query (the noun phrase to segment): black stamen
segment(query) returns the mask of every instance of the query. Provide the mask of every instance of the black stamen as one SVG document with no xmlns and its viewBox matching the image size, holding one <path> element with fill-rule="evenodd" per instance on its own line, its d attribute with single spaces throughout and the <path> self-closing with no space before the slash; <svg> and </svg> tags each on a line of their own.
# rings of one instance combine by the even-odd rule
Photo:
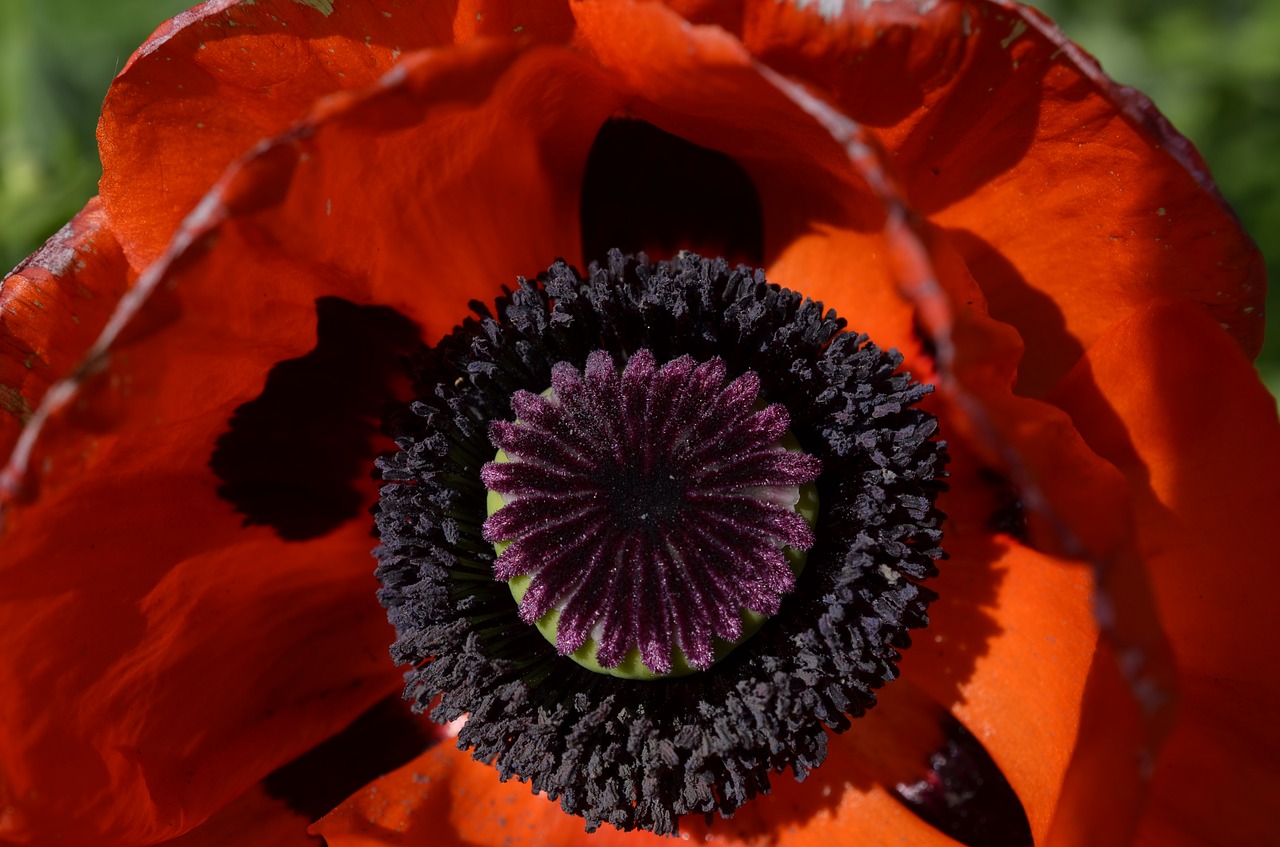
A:
<svg viewBox="0 0 1280 847">
<path fill-rule="evenodd" d="M 417 358 L 418 400 L 392 423 L 401 451 L 378 460 L 384 484 L 378 508 L 380 597 L 398 634 L 392 657 L 411 666 L 405 695 L 439 722 L 469 715 L 457 739 L 479 760 L 494 763 L 501 777 L 526 780 L 594 828 L 603 823 L 670 834 L 682 814 L 730 813 L 770 786 L 770 774 L 790 768 L 799 779 L 824 760 L 827 731 L 843 731 L 875 701 L 875 689 L 897 676 L 898 650 L 909 643 L 908 630 L 926 625 L 931 592 L 918 583 L 935 573 L 942 516 L 934 506 L 945 456 L 934 418 L 914 406 L 929 390 L 899 371 L 901 356 L 881 351 L 817 304 L 765 282 L 761 273 L 687 255 L 657 265 L 613 253 L 584 279 L 562 262 L 498 300 Z M 582 370 L 597 350 L 623 364 L 648 349 L 656 362 L 723 360 L 726 378 L 757 374 L 761 400 L 786 407 L 792 432 L 805 453 L 820 459 L 819 512 L 807 565 L 773 617 L 727 657 L 691 676 L 640 682 L 592 672 L 565 657 L 522 619 L 508 586 L 492 578 L 496 553 L 481 535 L 487 512 L 480 467 L 494 457 L 487 436 L 491 423 L 511 419 L 511 397 L 551 386 L 557 362 Z"/>
</svg>

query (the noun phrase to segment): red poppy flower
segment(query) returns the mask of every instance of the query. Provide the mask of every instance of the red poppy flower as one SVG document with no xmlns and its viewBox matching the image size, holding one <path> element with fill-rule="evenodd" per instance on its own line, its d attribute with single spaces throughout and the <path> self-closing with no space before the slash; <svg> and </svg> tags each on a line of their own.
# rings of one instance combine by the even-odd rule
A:
<svg viewBox="0 0 1280 847">
<path fill-rule="evenodd" d="M 1001 0 L 849 3 L 602 0 L 428 3 L 405 0 L 211 0 L 162 27 L 125 65 L 103 104 L 101 194 L 0 288 L 4 532 L 0 587 L 0 842 L 31 845 L 300 844 L 358 845 L 641 842 L 656 836 L 608 827 L 586 836 L 583 820 L 471 757 L 389 703 L 403 685 L 369 557 L 374 458 L 396 448 L 378 429 L 386 402 L 413 396 L 398 363 L 420 343 L 437 344 L 470 310 L 561 258 L 583 270 L 612 246 L 667 258 L 684 249 L 761 266 L 771 281 L 823 302 L 937 390 L 918 407 L 936 420 L 950 457 L 936 598 L 874 709 L 826 738 L 826 762 L 799 784 L 784 774 L 727 820 L 685 816 L 680 830 L 721 843 L 1004 843 L 1015 835 L 1041 845 L 1266 843 L 1279 747 L 1265 585 L 1276 562 L 1263 520 L 1277 510 L 1277 412 L 1250 367 L 1262 335 L 1263 264 L 1190 147 L 1140 94 L 1113 84 L 1038 12 Z M 735 793 L 727 774 L 706 796 Z"/>
</svg>

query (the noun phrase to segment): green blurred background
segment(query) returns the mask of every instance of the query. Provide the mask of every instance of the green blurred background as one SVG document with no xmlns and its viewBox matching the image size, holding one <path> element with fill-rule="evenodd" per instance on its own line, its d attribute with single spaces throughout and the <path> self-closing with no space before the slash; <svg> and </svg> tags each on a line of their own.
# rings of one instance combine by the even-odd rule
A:
<svg viewBox="0 0 1280 847">
<path fill-rule="evenodd" d="M 1267 256 L 1274 293 L 1280 286 L 1280 3 L 1275 0 L 1041 0 L 1037 5 L 1055 18 L 1066 33 L 1096 55 L 1113 78 L 1147 92 L 1181 131 L 1195 142 L 1210 165 L 1223 191 Z M 93 194 L 99 174 L 94 135 L 98 110 L 108 83 L 134 49 L 162 20 L 192 4 L 185 0 L 0 0 L 0 270 L 12 267 L 51 234 Z M 1280 331 L 1272 330 L 1258 365 L 1273 393 L 1280 397 Z M 1278 296 L 1268 298 L 1273 315 Z"/>
</svg>

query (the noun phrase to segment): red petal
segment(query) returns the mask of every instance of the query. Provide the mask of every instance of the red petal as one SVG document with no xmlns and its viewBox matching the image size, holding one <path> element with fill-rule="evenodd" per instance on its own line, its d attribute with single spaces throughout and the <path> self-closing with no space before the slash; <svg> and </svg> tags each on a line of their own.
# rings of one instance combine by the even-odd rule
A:
<svg viewBox="0 0 1280 847">
<path fill-rule="evenodd" d="M 950 558 L 939 564 L 941 575 L 928 584 L 941 596 L 930 608 L 930 627 L 916 636 L 902 663 L 903 677 L 953 712 L 985 746 L 1023 803 L 1037 843 L 1041 842 L 1052 820 L 1065 772 L 1075 747 L 1080 705 L 1098 633 L 1091 602 L 1092 574 L 1087 567 L 1072 567 L 1003 536 L 989 536 L 984 524 L 988 515 L 971 507 L 987 487 L 978 479 L 972 453 L 952 441 L 951 489 L 940 504 L 949 517 L 944 540 Z"/>
<path fill-rule="evenodd" d="M 1100 642 L 1090 670 L 1081 710 L 1078 744 L 1067 771 L 1049 834 L 1042 842 L 1050 847 L 1127 847 L 1131 845 L 1147 794 L 1151 753 L 1148 719 L 1141 711 L 1128 681 L 1122 677 L 1119 664 L 1104 642 Z"/>
<path fill-rule="evenodd" d="M 1262 345 L 1263 259 L 1221 199 L 1200 156 L 1140 93 L 1109 81 L 1092 58 L 1068 41 L 1037 11 L 1008 1 L 846 3 L 824 17 L 822 4 L 794 4 L 760 0 L 749 5 L 740 27 L 745 46 L 769 65 L 812 82 L 852 118 L 873 127 L 887 149 L 912 206 L 950 230 L 990 302 L 993 315 L 1016 326 L 1028 347 L 1017 377 L 1020 393 L 1045 394 L 1111 322 L 1154 298 L 1176 298 L 1200 305 L 1226 326 L 1250 356 Z"/>
<path fill-rule="evenodd" d="M 1055 395 L 1093 447 L 1128 475 L 1138 516 L 1138 536 L 1179 671 L 1182 689 L 1177 723 L 1157 761 L 1148 814 L 1141 833 L 1154 844 L 1258 844 L 1270 839 L 1275 829 L 1269 811 L 1280 782 L 1271 763 L 1280 752 L 1280 730 L 1270 718 L 1280 706 L 1280 686 L 1273 672 L 1273 600 L 1265 587 L 1274 576 L 1275 547 L 1268 530 L 1280 508 L 1280 432 L 1275 405 L 1250 364 L 1215 322 L 1185 305 L 1167 304 L 1147 308 L 1112 329 L 1095 345 Z"/>
<path fill-rule="evenodd" d="M 289 809 L 285 804 L 265 794 L 260 786 L 255 786 L 244 794 L 232 801 L 203 824 L 185 835 L 163 842 L 164 847 L 226 847 L 231 844 L 240 847 L 317 847 L 317 843 L 307 832 L 310 820 Z"/>
<path fill-rule="evenodd" d="M 129 282 L 126 263 L 96 197 L 51 239 L 0 283 L 0 456 L 9 456 L 21 430 L 39 405 L 50 385 L 68 374 L 100 332 Z"/>
<path fill-rule="evenodd" d="M 162 253 L 172 233 L 227 166 L 261 139 L 277 135 L 303 116 L 318 97 L 332 92 L 363 88 L 393 67 L 401 54 L 426 47 L 444 46 L 486 35 L 508 35 L 514 30 L 532 37 L 563 41 L 573 25 L 563 2 L 498 3 L 476 0 L 454 3 L 427 2 L 260 0 L 255 3 L 211 0 L 165 24 L 135 53 L 108 92 L 98 133 L 104 174 L 101 184 L 103 202 L 133 267 L 141 269 Z"/>
<path fill-rule="evenodd" d="M 264 776 L 335 732 L 401 683 L 385 654 L 392 635 L 373 595 L 367 526 L 360 520 L 320 541 L 304 544 L 283 543 L 265 529 L 243 530 L 200 473 L 178 467 L 157 474 L 151 464 L 170 465 L 189 448 L 156 449 L 125 435 L 104 448 L 94 476 L 47 498 L 36 508 L 18 514 L 5 539 L 5 565 L 0 574 L 0 689 L 7 692 L 0 710 L 0 753 L 9 836 L 39 843 L 142 844 L 181 834 Z"/>
<path fill-rule="evenodd" d="M 260 147 L 233 167 L 179 230 L 165 256 L 148 270 L 86 361 L 84 377 L 46 411 L 56 413 L 32 453 L 14 456 L 10 476 L 24 472 L 31 487 L 56 463 L 55 485 L 67 483 L 67 465 L 85 455 L 86 430 L 150 429 L 169 421 L 191 421 L 200 409 L 225 419 L 230 409 L 258 395 L 266 369 L 313 347 L 315 299 L 326 296 L 391 305 L 417 321 L 433 339 L 460 321 L 471 298 L 489 299 L 519 274 L 536 272 L 557 254 L 573 259 L 578 242 L 576 189 L 593 132 L 618 102 L 598 71 L 571 52 L 540 47 L 521 54 L 513 44 L 489 40 L 475 47 L 405 56 L 394 77 L 360 95 L 342 94 L 321 102 L 304 125 Z M 369 210 L 371 206 L 394 215 L 395 227 Z M 450 151 L 448 157 L 423 156 L 423 151 Z"/>
<path fill-rule="evenodd" d="M 1174 676 L 1142 557 L 1132 538 L 1134 520 L 1125 481 L 1115 468 L 1095 455 L 1063 411 L 1050 403 L 1013 396 L 1011 389 L 1017 343 L 1005 327 L 983 314 L 981 292 L 966 287 L 956 273 L 940 275 L 956 319 L 945 339 L 953 344 L 949 363 L 940 355 L 938 364 L 945 376 L 939 398 L 950 433 L 964 434 L 986 465 L 1008 474 L 1026 509 L 1031 540 L 1058 558 L 1043 558 L 1041 570 L 1061 569 L 1065 559 L 1088 562 L 1093 573 L 1074 572 L 1082 588 L 1092 588 L 1096 597 L 1086 603 L 1082 593 L 1056 613 L 1091 629 L 1099 626 L 1125 675 L 1128 696 L 1084 677 L 1092 653 L 1087 649 L 1076 653 L 1075 697 L 1058 692 L 1059 706 L 1075 725 L 1082 710 L 1090 730 L 1073 750 L 1065 723 L 1057 729 L 1055 753 L 1042 752 L 1040 761 L 1010 765 L 1009 755 L 1039 748 L 1021 739 L 1002 754 L 998 743 L 977 732 L 1022 798 L 1039 844 L 1051 830 L 1060 838 L 1059 792 L 1067 792 L 1080 811 L 1074 830 L 1092 837 L 1079 843 L 1123 844 L 1140 806 L 1143 774 L 1141 756 L 1151 757 L 1171 718 Z M 1052 726 L 1050 717 L 1006 713 L 991 722 L 991 729 L 1007 734 L 1012 726 Z M 958 452 L 952 490 L 970 493 L 975 487 Z M 1018 691 L 1016 673 L 991 686 L 989 693 L 1007 698 Z M 943 508 L 960 518 L 966 505 L 951 496 Z M 1024 660 L 1020 666 L 1028 681 L 1039 681 L 1033 662 Z M 1031 598 L 1008 604 L 1035 613 L 1036 604 Z M 1041 600 L 1049 608 L 1070 595 L 1053 598 L 1051 589 Z M 1019 573 L 1033 568 L 1021 559 L 1036 555 L 1026 550 L 1018 558 Z M 1096 671 L 1108 684 L 1115 669 L 1107 666 Z M 1094 808 L 1112 811 L 1106 819 L 1091 816 Z M 946 267 L 945 242 L 934 247 Z M 947 538 L 947 549 L 955 555 L 955 533 Z M 1037 649 L 1033 642 L 1018 641 L 1021 649 Z M 946 587 L 940 589 L 944 603 L 952 599 Z M 963 708 L 956 713 L 973 729 Z M 1144 711 L 1135 714 L 1135 699 Z"/>
</svg>

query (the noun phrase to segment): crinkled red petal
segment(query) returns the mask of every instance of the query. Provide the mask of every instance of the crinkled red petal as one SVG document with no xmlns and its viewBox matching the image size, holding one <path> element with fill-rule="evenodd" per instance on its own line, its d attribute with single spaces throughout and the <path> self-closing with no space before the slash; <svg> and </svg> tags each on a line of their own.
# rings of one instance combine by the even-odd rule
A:
<svg viewBox="0 0 1280 847">
<path fill-rule="evenodd" d="M 395 0 L 259 0 L 250 4 L 231 0 L 211 0 L 163 25 L 130 59 L 107 94 L 99 127 L 103 202 L 133 267 L 141 270 L 164 251 L 173 232 L 229 164 L 263 138 L 275 136 L 306 115 L 317 98 L 333 92 L 364 88 L 392 68 L 402 54 L 419 49 L 520 32 L 523 37 L 564 41 L 573 25 L 564 3 L 539 0 L 516 4 L 478 0 L 449 3 Z"/>
<path fill-rule="evenodd" d="M 939 351 L 939 403 L 952 430 L 966 435 L 988 465 L 1006 475 L 1024 503 L 1032 543 L 1054 555 L 1092 564 L 1102 631 L 1124 663 L 1134 694 L 1146 700 L 1152 745 L 1167 726 L 1174 681 L 1168 649 L 1148 583 L 1145 563 L 1133 540 L 1133 517 L 1126 480 L 1112 465 L 1098 457 L 1076 430 L 1072 419 L 1051 403 L 1017 396 L 1012 390 L 1021 342 L 1009 327 L 986 314 L 984 294 L 955 260 L 949 237 L 930 229 L 923 234 L 938 272 L 937 308 L 952 311 L 953 322 L 945 332 L 932 334 Z"/>
<path fill-rule="evenodd" d="M 402 683 L 385 658 L 390 633 L 370 589 L 368 527 L 360 520 L 316 542 L 283 543 L 266 528 L 248 530 L 215 495 L 198 453 L 211 444 L 188 427 L 172 427 L 176 440 L 165 444 L 124 434 L 97 441 L 94 473 L 14 516 L 5 539 L 5 562 L 0 576 L 0 688 L 6 692 L 0 724 L 0 765 L 5 835 L 29 844 L 138 844 L 175 836 L 196 825 L 268 773 L 333 734 Z"/>
<path fill-rule="evenodd" d="M 532 274 L 558 254 L 574 260 L 579 240 L 576 195 L 587 150 L 596 129 L 619 103 L 602 72 L 572 52 L 491 40 L 472 47 L 405 56 L 394 75 L 362 93 L 340 93 L 320 102 L 309 117 L 283 136 L 262 143 L 227 172 L 175 235 L 165 255 L 148 269 L 81 366 L 85 378 L 74 379 L 34 441 L 9 462 L 27 488 L 67 483 L 67 473 L 49 474 L 50 463 L 84 453 L 89 433 L 154 428 L 166 421 L 192 418 L 191 396 L 222 414 L 259 394 L 265 372 L 277 362 L 304 354 L 315 344 L 314 318 L 316 298 L 335 295 L 360 304 L 389 304 L 420 325 L 427 339 L 437 338 L 465 316 L 470 299 L 490 299 L 520 274 Z"/>
<path fill-rule="evenodd" d="M 260 785 L 256 785 L 221 809 L 201 825 L 184 835 L 162 842 L 163 847 L 226 847 L 231 844 L 240 847 L 317 847 L 317 841 L 306 832 L 311 821 L 265 793 Z"/>
<path fill-rule="evenodd" d="M 313 296 L 292 277 L 259 266 L 276 284 L 279 331 L 259 336 L 248 330 L 253 303 L 235 298 L 217 273 L 204 290 L 220 307 L 204 313 L 189 281 L 176 295 L 154 285 L 134 303 L 125 334 L 95 351 L 94 364 L 110 360 L 116 370 L 93 377 L 51 429 L 63 424 L 65 439 L 37 452 L 39 471 L 53 482 L 37 508 L 13 510 L 7 539 L 6 597 L 25 600 L 18 625 L 8 627 L 11 687 L 26 696 L 10 705 L 14 733 L 5 745 L 10 832 L 37 831 L 99 843 L 162 837 L 198 821 L 250 781 L 330 734 L 370 702 L 369 674 L 379 694 L 396 675 L 385 661 L 386 627 L 367 587 L 367 529 L 298 548 L 241 533 L 238 520 L 212 495 L 213 481 L 204 466 L 214 439 L 237 400 L 253 396 L 270 364 L 311 344 L 305 313 L 287 307 L 282 291 L 304 296 L 309 313 Z M 171 331 L 175 315 L 204 314 L 210 343 Z M 76 562 L 50 582 L 37 568 L 40 561 Z M 260 279 L 239 274 L 253 297 L 273 295 Z M 78 481 L 67 457 L 89 461 L 94 474 Z M 340 635 L 341 644 L 329 645 L 316 631 Z M 123 515 L 102 506 L 123 501 L 130 505 Z M 92 815 L 68 815 L 64 804 L 71 803 Z M 32 616 L 32 606 L 42 599 L 47 611 Z M 121 584 L 99 586 L 104 572 Z M 100 608 L 91 601 L 95 591 L 106 598 Z M 235 339 L 231 326 L 249 336 Z M 37 709 L 51 699 L 57 708 Z"/>
<path fill-rule="evenodd" d="M 1082 700 L 1098 634 L 1092 603 L 1093 574 L 1087 566 L 1070 565 L 989 529 L 991 486 L 979 476 L 978 456 L 964 442 L 951 439 L 950 489 L 939 503 L 949 516 L 944 532 L 949 558 L 940 564 L 940 575 L 928 583 L 940 596 L 929 608 L 930 626 L 915 637 L 902 662 L 903 681 L 917 686 L 957 717 L 982 742 L 1021 800 L 1037 844 L 1041 843 L 1052 821 L 1066 771 L 1074 753 Z"/>
<path fill-rule="evenodd" d="M 40 249 L 0 282 L 0 456 L 7 456 L 51 385 L 69 373 L 102 329 L 130 281 L 128 267 L 96 197 Z"/>
<path fill-rule="evenodd" d="M 1258 844 L 1272 837 L 1275 822 L 1268 812 L 1280 782 L 1271 763 L 1280 752 L 1280 730 L 1271 718 L 1280 702 L 1280 685 L 1269 669 L 1274 663 L 1273 640 L 1265 629 L 1273 618 L 1274 599 L 1266 587 L 1275 574 L 1275 545 L 1268 532 L 1280 507 L 1280 431 L 1274 399 L 1262 387 L 1251 364 L 1214 321 L 1184 304 L 1155 304 L 1117 325 L 1093 347 L 1054 397 L 1070 413 L 1090 445 L 1124 471 L 1130 482 L 1138 519 L 1138 537 L 1177 664 L 1181 694 L 1175 727 L 1156 761 L 1150 801 L 1139 834 L 1152 844 Z"/>
<path fill-rule="evenodd" d="M 871 127 L 885 148 L 912 208 L 949 229 L 991 304 L 992 315 L 1016 327 L 1027 344 L 1017 378 L 1020 393 L 1039 396 L 1049 391 L 1111 322 L 1154 298 L 1176 298 L 1197 304 L 1227 328 L 1250 357 L 1259 352 L 1263 331 L 1264 267 L 1262 257 L 1223 202 L 1200 156 L 1141 93 L 1108 80 L 1095 61 L 1034 10 L 1007 0 L 960 0 L 825 4 L 755 0 L 743 10 L 712 2 L 680 2 L 692 16 L 735 28 L 752 54 L 772 67 L 811 83 L 851 118 Z"/>
</svg>

